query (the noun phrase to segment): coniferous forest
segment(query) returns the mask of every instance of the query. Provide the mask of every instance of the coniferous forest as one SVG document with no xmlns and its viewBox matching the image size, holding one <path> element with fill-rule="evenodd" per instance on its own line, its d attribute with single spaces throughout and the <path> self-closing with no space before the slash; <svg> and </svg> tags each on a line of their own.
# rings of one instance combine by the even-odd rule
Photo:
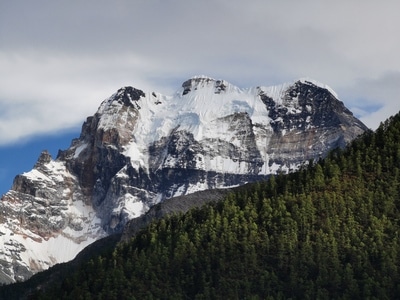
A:
<svg viewBox="0 0 400 300">
<path fill-rule="evenodd" d="M 304 165 L 298 172 L 270 177 L 267 181 L 247 185 L 233 191 L 222 201 L 154 222 L 126 243 L 121 244 L 102 255 L 91 257 L 75 272 L 65 275 L 64 279 L 31 295 L 32 299 L 308 299 L 397 299 L 400 292 L 400 115 L 396 115 L 385 122 L 374 132 L 368 132 L 350 144 L 346 149 L 332 151 L 326 159 Z"/>
</svg>

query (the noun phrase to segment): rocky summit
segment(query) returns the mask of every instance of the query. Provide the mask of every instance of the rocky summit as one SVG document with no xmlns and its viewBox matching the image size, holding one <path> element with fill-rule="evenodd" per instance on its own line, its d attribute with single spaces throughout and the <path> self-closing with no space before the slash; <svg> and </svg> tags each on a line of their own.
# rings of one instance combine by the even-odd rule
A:
<svg viewBox="0 0 400 300">
<path fill-rule="evenodd" d="M 344 105 L 329 87 L 311 80 L 302 79 L 294 82 L 271 87 L 262 86 L 244 89 L 235 86 L 224 80 L 217 80 L 203 76 L 197 76 L 185 81 L 175 94 L 166 96 L 153 91 L 144 91 L 131 87 L 122 88 L 109 98 L 102 102 L 97 112 L 84 122 L 80 137 L 73 140 L 69 148 L 60 152 L 54 160 L 45 150 L 31 171 L 17 176 L 10 191 L 3 195 L 0 204 L 0 282 L 9 283 L 27 279 L 33 274 L 57 263 L 70 260 L 82 249 L 97 239 L 113 233 L 121 232 L 128 221 L 143 214 L 152 206 L 166 199 L 203 190 L 236 186 L 249 182 L 264 179 L 271 174 L 293 171 L 309 160 L 324 157 L 331 149 L 343 146 L 368 129 Z"/>
</svg>

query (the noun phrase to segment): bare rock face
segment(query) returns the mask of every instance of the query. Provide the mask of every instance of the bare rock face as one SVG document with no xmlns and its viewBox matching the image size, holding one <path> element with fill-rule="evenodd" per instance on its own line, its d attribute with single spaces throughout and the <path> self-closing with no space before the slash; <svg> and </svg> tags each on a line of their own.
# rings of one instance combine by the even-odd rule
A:
<svg viewBox="0 0 400 300">
<path fill-rule="evenodd" d="M 302 80 L 278 86 L 241 89 L 225 81 L 201 76 L 187 80 L 173 96 L 167 96 L 154 92 L 146 92 L 130 87 L 122 88 L 109 98 L 102 102 L 97 112 L 84 122 L 80 137 L 72 141 L 70 148 L 60 152 L 54 161 L 48 152 L 42 152 L 32 171 L 16 176 L 11 190 L 2 197 L 0 204 L 0 282 L 7 283 L 26 279 L 33 274 L 54 264 L 72 259 L 80 250 L 95 240 L 108 234 L 121 232 L 128 221 L 140 216 L 150 208 L 166 199 L 203 190 L 231 187 L 262 179 L 277 172 L 289 172 L 311 159 L 323 157 L 333 148 L 342 147 L 367 129 L 342 103 L 331 89 L 313 81 Z"/>
<path fill-rule="evenodd" d="M 0 282 L 7 283 L 25 280 L 35 273 L 58 263 L 73 259 L 78 252 L 100 237 L 105 235 L 104 230 L 99 226 L 100 222 L 91 204 L 85 202 L 76 176 L 70 173 L 66 168 L 64 162 L 58 161 L 53 161 L 47 152 L 43 152 L 32 171 L 17 176 L 14 181 L 12 189 L 3 196 L 0 203 L 1 214 L 0 221 Z"/>
<path fill-rule="evenodd" d="M 268 116 L 272 119 L 270 123 L 274 133 L 271 137 L 268 153 L 274 158 L 277 164 L 283 163 L 286 165 L 296 164 L 299 158 L 310 159 L 323 157 L 332 149 L 339 147 L 343 147 L 361 133 L 367 129 L 344 105 L 329 89 L 321 87 L 309 81 L 298 81 L 286 89 L 282 96 L 282 105 L 276 103 L 276 101 L 263 92 L 260 93 L 260 97 L 267 107 L 269 112 Z"/>
</svg>

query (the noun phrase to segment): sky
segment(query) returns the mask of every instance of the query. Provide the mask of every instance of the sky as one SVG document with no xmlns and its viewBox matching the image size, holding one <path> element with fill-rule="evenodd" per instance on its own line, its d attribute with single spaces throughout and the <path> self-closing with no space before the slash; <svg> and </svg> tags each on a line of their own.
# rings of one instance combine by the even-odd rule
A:
<svg viewBox="0 0 400 300">
<path fill-rule="evenodd" d="M 338 94 L 341 101 L 371 129 L 376 129 L 379 123 L 400 110 L 400 40 L 399 36 L 400 22 L 400 1 L 342 0 L 331 1 L 311 0 L 296 1 L 282 0 L 205 0 L 201 1 L 181 0 L 57 0 L 0 0 L 0 195 L 10 188 L 15 175 L 31 170 L 42 150 L 48 149 L 55 158 L 59 149 L 67 149 L 73 137 L 79 137 L 81 126 L 87 117 L 94 114 L 101 102 L 123 86 L 128 86 L 170 94 L 177 90 L 186 79 L 196 75 L 205 75 L 218 79 L 224 79 L 240 87 L 270 86 L 306 77 L 327 84 Z"/>
</svg>

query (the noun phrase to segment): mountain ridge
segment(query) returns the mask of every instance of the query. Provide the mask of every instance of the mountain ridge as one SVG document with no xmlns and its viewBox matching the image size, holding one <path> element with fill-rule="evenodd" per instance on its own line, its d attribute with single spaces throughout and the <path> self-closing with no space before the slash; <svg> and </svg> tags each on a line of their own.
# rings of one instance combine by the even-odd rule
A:
<svg viewBox="0 0 400 300">
<path fill-rule="evenodd" d="M 225 81 L 199 76 L 185 81 L 175 94 L 168 96 L 153 92 L 147 92 L 131 87 L 122 88 L 101 103 L 96 113 L 84 122 L 80 137 L 73 140 L 69 148 L 60 152 L 54 161 L 46 151 L 41 154 L 33 170 L 17 176 L 11 190 L 4 195 L 0 204 L 3 215 L 0 226 L 2 242 L 0 271 L 4 282 L 27 279 L 33 273 L 59 262 L 69 260 L 86 245 L 103 236 L 121 232 L 128 221 L 141 215 L 154 205 L 166 199 L 202 190 L 231 187 L 266 178 L 271 174 L 294 170 L 309 160 L 325 156 L 333 148 L 342 147 L 367 129 L 326 86 L 305 80 L 279 86 L 241 89 Z M 65 243 L 66 253 L 59 253 L 50 246 L 61 242 Z"/>
</svg>

